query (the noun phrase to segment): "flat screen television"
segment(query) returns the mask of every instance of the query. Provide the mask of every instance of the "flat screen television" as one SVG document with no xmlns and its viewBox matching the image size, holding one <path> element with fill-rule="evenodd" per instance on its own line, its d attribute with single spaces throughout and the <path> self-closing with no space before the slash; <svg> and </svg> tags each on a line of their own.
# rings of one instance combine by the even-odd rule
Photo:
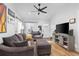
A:
<svg viewBox="0 0 79 59">
<path fill-rule="evenodd" d="M 60 24 L 57 24 L 56 27 L 56 31 L 60 33 L 68 34 L 69 32 L 69 23 L 64 23 Z"/>
</svg>

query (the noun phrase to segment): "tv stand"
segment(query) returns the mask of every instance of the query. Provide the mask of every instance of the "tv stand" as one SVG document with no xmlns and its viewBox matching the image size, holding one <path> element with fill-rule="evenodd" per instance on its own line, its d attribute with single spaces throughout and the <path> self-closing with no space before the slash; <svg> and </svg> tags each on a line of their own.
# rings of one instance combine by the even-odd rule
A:
<svg viewBox="0 0 79 59">
<path fill-rule="evenodd" d="M 56 33 L 58 34 L 55 34 L 55 42 L 62 47 L 68 50 L 74 50 L 74 37 L 72 35 L 60 33 Z"/>
</svg>

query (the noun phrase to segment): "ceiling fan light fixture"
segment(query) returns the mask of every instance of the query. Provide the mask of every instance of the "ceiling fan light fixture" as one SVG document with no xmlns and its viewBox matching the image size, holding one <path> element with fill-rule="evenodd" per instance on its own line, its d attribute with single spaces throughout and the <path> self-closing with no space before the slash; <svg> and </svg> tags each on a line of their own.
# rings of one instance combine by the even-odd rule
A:
<svg viewBox="0 0 79 59">
<path fill-rule="evenodd" d="M 39 6 L 42 4 L 38 3 L 38 7 Z"/>
<path fill-rule="evenodd" d="M 38 2 L 38 6 L 37 8 L 34 4 L 34 6 L 38 12 L 38 15 L 40 15 L 40 13 L 47 13 L 47 12 L 43 10 L 47 8 L 47 6 L 46 6 L 42 8 L 40 8 L 41 4 L 39 3 Z"/>
</svg>

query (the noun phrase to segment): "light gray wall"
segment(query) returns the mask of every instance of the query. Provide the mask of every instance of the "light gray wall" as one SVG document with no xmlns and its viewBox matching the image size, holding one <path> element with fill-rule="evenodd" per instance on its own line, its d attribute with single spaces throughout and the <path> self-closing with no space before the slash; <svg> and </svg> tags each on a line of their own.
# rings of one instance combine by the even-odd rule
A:
<svg viewBox="0 0 79 59">
<path fill-rule="evenodd" d="M 76 18 L 76 23 L 72 24 L 69 24 L 69 29 L 73 29 L 74 31 L 75 40 L 74 38 L 75 42 L 75 50 L 78 51 L 79 51 L 79 15 L 78 11 L 79 13 L 79 8 L 77 8 L 78 4 L 77 6 L 72 5 L 70 6 L 71 5 L 63 7 L 55 14 L 56 15 L 52 18 L 51 23 L 51 33 L 53 33 L 53 32 L 56 28 L 56 24 L 61 24 L 62 23 L 69 22 L 69 19 L 74 18 Z"/>
</svg>

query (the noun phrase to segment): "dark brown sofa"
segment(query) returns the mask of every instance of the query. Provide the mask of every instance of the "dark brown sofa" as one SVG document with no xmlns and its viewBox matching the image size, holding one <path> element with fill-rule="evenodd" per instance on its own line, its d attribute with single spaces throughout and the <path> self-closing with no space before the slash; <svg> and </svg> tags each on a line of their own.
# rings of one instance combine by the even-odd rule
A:
<svg viewBox="0 0 79 59">
<path fill-rule="evenodd" d="M 27 46 L 23 47 L 9 47 L 4 45 L 0 45 L 0 56 L 33 56 L 34 54 L 34 48 L 32 47 L 25 47 Z"/>
<path fill-rule="evenodd" d="M 14 35 L 6 38 L 3 38 L 4 43 L 2 44 L 0 44 L 0 56 L 34 56 L 35 55 L 35 51 L 39 57 L 41 54 L 42 56 L 46 55 L 50 55 L 51 53 L 51 46 L 47 41 L 46 39 L 35 39 L 36 41 L 36 46 L 35 44 L 36 48 L 33 46 L 29 47 L 26 43 L 28 42 L 25 42 L 24 34 L 23 35 L 19 34 L 18 35 L 19 35 L 17 39 L 17 35 Z M 24 41 L 22 44 L 18 44 L 17 46 L 12 43 L 15 42 L 22 42 L 20 41 Z M 37 51 L 34 50 L 35 48 L 36 50 Z M 21 36 L 21 37 L 20 38 L 20 36 Z M 22 39 L 22 37 L 23 37 L 23 38 Z M 19 38 L 19 39 L 18 40 L 18 38 Z M 20 45 L 20 46 L 19 47 L 19 45 Z"/>
<path fill-rule="evenodd" d="M 26 43 L 28 43 L 24 40 L 22 39 L 25 39 L 21 37 L 20 38 L 21 34 L 17 34 L 19 35 L 17 39 L 17 35 L 15 35 L 5 38 L 3 38 L 3 44 L 0 44 L 0 56 L 33 56 L 34 54 L 34 47 L 33 46 L 29 47 Z M 24 42 L 20 44 L 20 43 L 18 45 L 14 45 L 13 41 L 14 42 L 21 42 L 21 41 L 25 41 Z M 18 38 L 19 38 L 19 39 L 18 40 Z"/>
</svg>

